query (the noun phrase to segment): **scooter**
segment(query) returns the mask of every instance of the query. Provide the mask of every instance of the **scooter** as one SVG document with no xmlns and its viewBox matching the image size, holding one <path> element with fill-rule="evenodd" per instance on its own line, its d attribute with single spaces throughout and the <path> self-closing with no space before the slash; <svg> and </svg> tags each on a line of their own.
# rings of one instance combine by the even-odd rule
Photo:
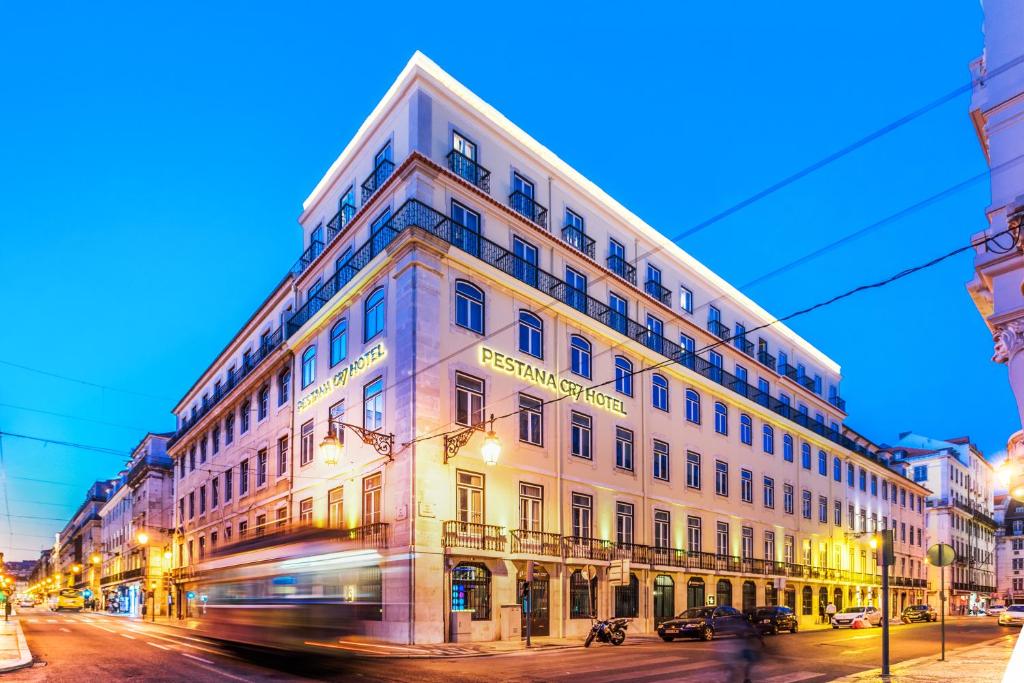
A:
<svg viewBox="0 0 1024 683">
<path fill-rule="evenodd" d="M 584 647 L 589 647 L 595 639 L 601 642 L 610 643 L 616 646 L 621 645 L 625 640 L 629 619 L 623 618 L 616 618 L 607 620 L 596 620 L 588 634 L 584 643 Z"/>
</svg>

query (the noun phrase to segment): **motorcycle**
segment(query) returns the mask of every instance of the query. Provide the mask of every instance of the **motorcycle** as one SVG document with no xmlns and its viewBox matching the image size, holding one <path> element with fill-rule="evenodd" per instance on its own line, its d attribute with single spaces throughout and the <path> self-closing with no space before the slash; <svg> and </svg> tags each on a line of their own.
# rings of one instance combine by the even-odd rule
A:
<svg viewBox="0 0 1024 683">
<path fill-rule="evenodd" d="M 624 642 L 629 621 L 627 618 L 617 618 L 606 620 L 596 620 L 586 638 L 583 646 L 588 648 L 595 639 L 601 642 L 610 643 L 616 646 L 620 645 Z"/>
</svg>

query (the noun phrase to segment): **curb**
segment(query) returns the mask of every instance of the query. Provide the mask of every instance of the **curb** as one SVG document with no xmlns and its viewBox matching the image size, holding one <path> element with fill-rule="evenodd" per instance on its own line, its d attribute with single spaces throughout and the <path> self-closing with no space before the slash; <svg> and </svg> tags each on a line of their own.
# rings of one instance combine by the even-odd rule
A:
<svg viewBox="0 0 1024 683">
<path fill-rule="evenodd" d="M 15 619 L 14 622 L 16 630 L 16 637 L 19 651 L 21 654 L 20 658 L 11 664 L 0 664 L 0 673 L 3 673 L 15 670 L 31 665 L 33 661 L 32 655 L 29 649 L 19 620 Z"/>
</svg>

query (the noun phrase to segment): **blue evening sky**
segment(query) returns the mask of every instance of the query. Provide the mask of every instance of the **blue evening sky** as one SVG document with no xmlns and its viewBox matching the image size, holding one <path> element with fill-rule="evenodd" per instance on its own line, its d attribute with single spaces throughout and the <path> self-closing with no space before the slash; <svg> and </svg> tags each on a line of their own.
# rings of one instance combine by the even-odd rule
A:
<svg viewBox="0 0 1024 683">
<path fill-rule="evenodd" d="M 674 3 L 671 10 L 556 3 L 386 3 L 10 3 L 0 10 L 0 287 L 3 304 L 0 360 L 108 386 L 100 389 L 0 364 L 0 430 L 130 451 L 145 431 L 173 429 L 170 408 L 272 288 L 301 251 L 297 214 L 305 197 L 417 48 L 658 229 L 671 236 L 969 80 L 968 64 L 983 48 L 979 3 L 889 2 L 871 0 L 840 8 L 821 2 Z M 991 341 L 963 286 L 973 273 L 970 254 L 899 283 L 795 320 L 791 326 L 843 366 L 851 426 L 883 442 L 908 429 L 940 437 L 968 434 L 989 454 L 999 451 L 1019 424 L 1003 367 L 990 363 Z M 781 192 L 683 241 L 683 247 L 737 286 L 986 169 L 963 96 Z M 777 316 L 951 250 L 983 228 L 988 189 L 984 182 L 745 291 Z M 78 505 L 89 482 L 116 474 L 119 457 L 6 437 L 2 441 L 13 534 L 0 503 L 0 548 L 11 558 L 33 558 Z"/>
</svg>

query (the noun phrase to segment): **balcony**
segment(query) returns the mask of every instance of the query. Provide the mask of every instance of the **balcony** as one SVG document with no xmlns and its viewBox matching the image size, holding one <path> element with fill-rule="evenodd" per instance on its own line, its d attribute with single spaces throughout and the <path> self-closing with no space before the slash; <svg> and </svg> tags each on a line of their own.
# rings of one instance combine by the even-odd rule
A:
<svg viewBox="0 0 1024 683">
<path fill-rule="evenodd" d="M 562 238 L 570 246 L 592 259 L 595 259 L 595 240 L 573 225 L 565 225 L 562 231 Z"/>
<path fill-rule="evenodd" d="M 506 544 L 506 536 L 504 527 L 475 523 L 450 520 L 443 523 L 443 547 L 448 548 L 463 548 L 503 552 Z"/>
<path fill-rule="evenodd" d="M 799 377 L 797 381 L 801 385 L 806 389 L 811 392 L 815 392 L 816 387 L 813 378 L 804 375 Z"/>
<path fill-rule="evenodd" d="M 587 537 L 563 537 L 562 542 L 563 551 L 565 559 L 611 560 L 612 552 L 611 542 Z"/>
<path fill-rule="evenodd" d="M 707 330 L 721 339 L 728 339 L 731 335 L 729 328 L 718 319 L 709 319 L 707 322 Z"/>
<path fill-rule="evenodd" d="M 327 244 L 331 244 L 344 228 L 352 219 L 356 213 L 356 207 L 348 203 L 344 203 L 340 208 L 338 212 L 327 222 Z"/>
<path fill-rule="evenodd" d="M 757 360 L 763 365 L 775 371 L 776 367 L 776 357 L 772 355 L 766 350 L 762 350 L 758 351 Z"/>
<path fill-rule="evenodd" d="M 562 536 L 558 534 L 529 530 L 515 530 L 510 532 L 511 544 L 511 550 L 513 554 L 521 554 L 555 556 L 561 556 Z"/>
<path fill-rule="evenodd" d="M 315 259 L 323 252 L 324 246 L 323 242 L 314 239 L 306 250 L 302 253 L 297 261 L 291 268 L 290 272 L 293 276 L 297 276 L 304 272 Z"/>
<path fill-rule="evenodd" d="M 754 343 L 743 337 L 735 337 L 734 342 L 735 347 L 750 357 L 754 357 Z"/>
<path fill-rule="evenodd" d="M 458 151 L 453 149 L 449 153 L 447 157 L 448 167 L 451 172 L 475 186 L 484 192 L 489 193 L 490 189 L 489 182 L 490 172 L 475 161 Z"/>
<path fill-rule="evenodd" d="M 632 285 L 636 286 L 636 268 L 621 257 L 616 255 L 609 255 L 607 258 L 607 267 L 619 277 Z"/>
<path fill-rule="evenodd" d="M 828 402 L 839 410 L 845 412 L 846 412 L 846 401 L 838 395 L 833 395 L 828 398 Z"/>
<path fill-rule="evenodd" d="M 788 363 L 783 363 L 779 365 L 778 373 L 790 379 L 795 382 L 798 382 L 798 372 L 796 367 L 791 365 Z"/>
<path fill-rule="evenodd" d="M 543 228 L 547 229 L 547 209 L 538 203 L 531 197 L 520 191 L 515 191 L 509 195 L 509 205 L 511 209 Z"/>
<path fill-rule="evenodd" d="M 647 295 L 667 306 L 671 306 L 671 291 L 656 280 L 647 280 L 644 285 L 644 290 Z"/>
<path fill-rule="evenodd" d="M 387 159 L 382 159 L 362 184 L 362 202 L 365 204 L 376 192 L 393 173 L 395 166 L 393 162 Z"/>
</svg>

